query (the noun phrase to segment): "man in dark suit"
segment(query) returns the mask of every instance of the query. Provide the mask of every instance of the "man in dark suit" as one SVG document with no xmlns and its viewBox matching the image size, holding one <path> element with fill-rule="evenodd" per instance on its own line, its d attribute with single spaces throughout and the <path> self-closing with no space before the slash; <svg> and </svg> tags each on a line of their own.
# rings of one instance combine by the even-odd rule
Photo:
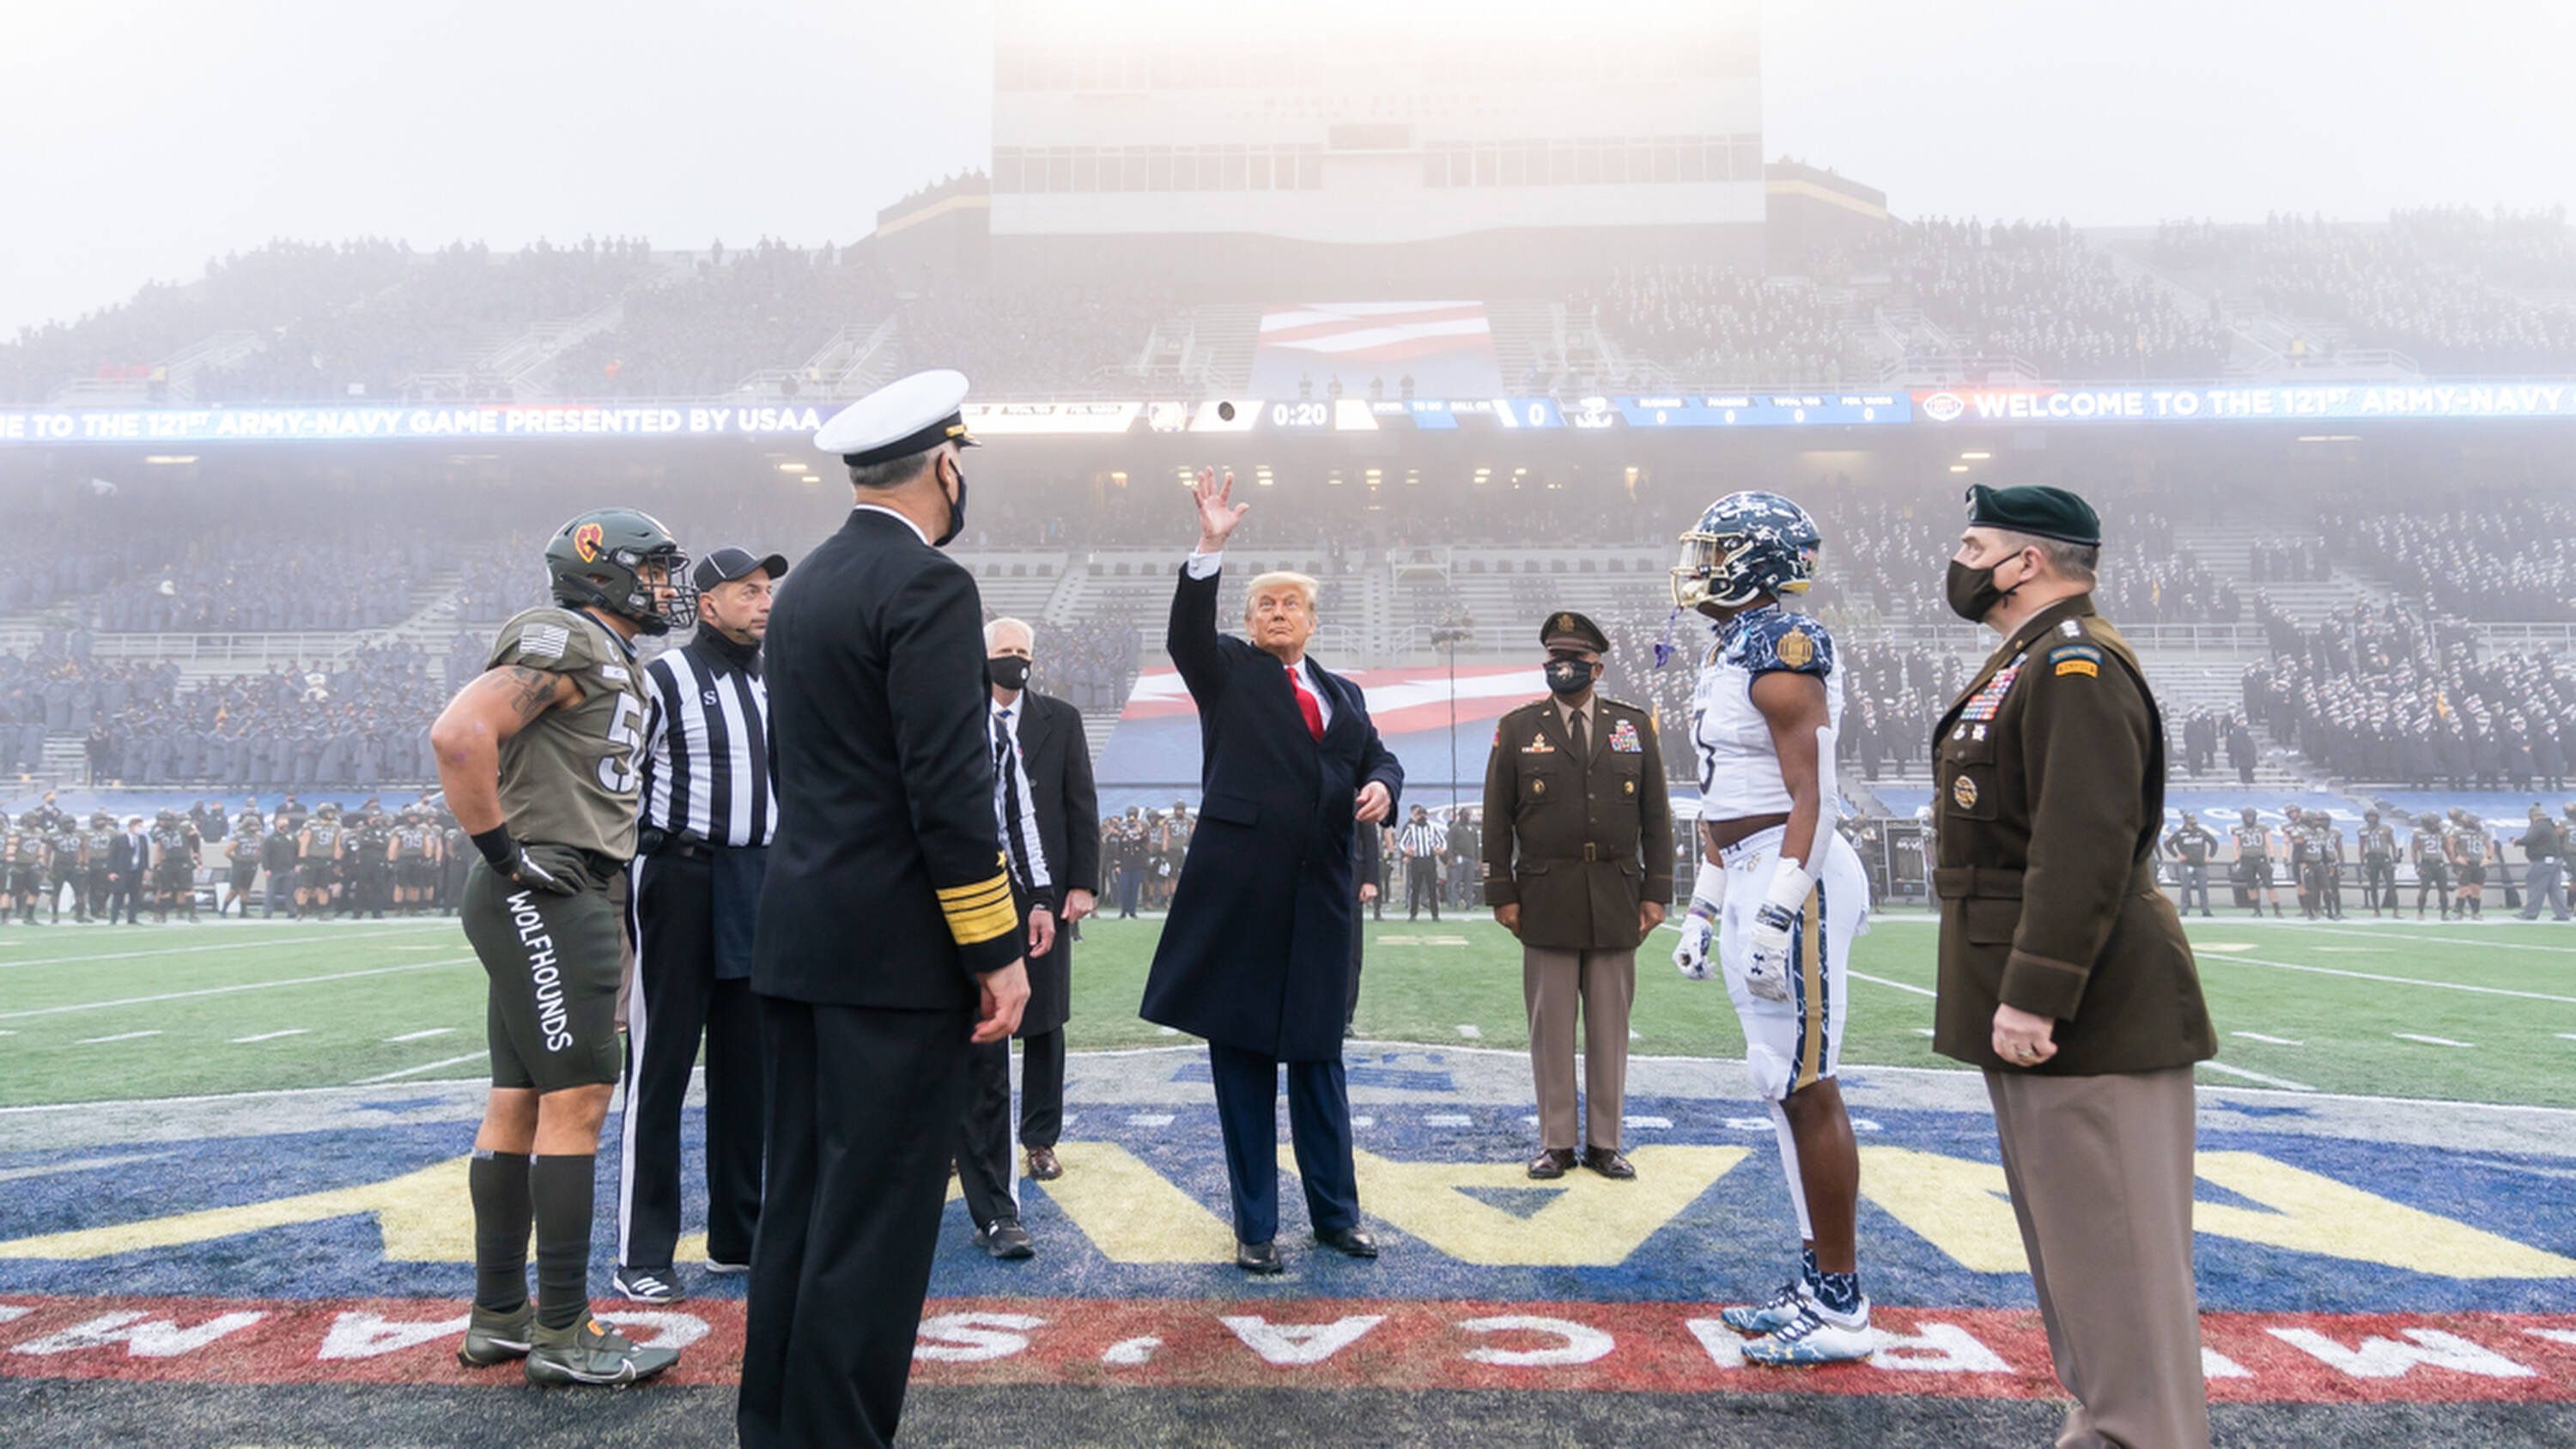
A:
<svg viewBox="0 0 2576 1449">
<path fill-rule="evenodd" d="M 127 925 L 139 922 L 137 907 L 145 876 L 151 865 L 151 838 L 144 832 L 142 816 L 135 815 L 128 818 L 125 829 L 111 842 L 109 858 L 109 923 L 115 925 L 121 913 Z"/>
<path fill-rule="evenodd" d="M 940 370 L 903 379 L 834 416 L 815 441 L 848 464 L 857 504 L 844 526 L 804 558 L 774 604 L 766 644 L 774 759 L 781 810 L 757 915 L 753 968 L 768 1068 L 768 1162 L 751 1268 L 738 1428 L 744 1446 L 888 1444 L 900 1418 L 965 1091 L 969 1042 L 1001 1042 L 1017 1027 L 1028 993 L 1019 914 L 999 862 L 977 588 L 969 572 L 939 553 L 965 519 L 963 376 Z"/>
<path fill-rule="evenodd" d="M 1277 1212 L 1276 1110 L 1279 1065 L 1286 1063 L 1292 1141 L 1317 1242 L 1356 1258 L 1375 1258 L 1378 1246 L 1360 1226 L 1341 1043 L 1356 900 L 1352 831 L 1386 819 L 1402 786 L 1403 769 L 1378 738 L 1359 687 L 1317 666 L 1304 652 L 1316 625 L 1314 580 L 1294 573 L 1254 578 L 1246 596 L 1246 640 L 1218 634 L 1216 616 L 1222 550 L 1249 506 L 1230 504 L 1231 475 L 1221 485 L 1204 470 L 1193 488 L 1201 537 L 1176 586 L 1166 646 L 1199 712 L 1203 751 L 1200 820 L 1149 975 L 1140 1015 L 1207 1040 L 1230 1181 L 1240 1267 L 1259 1274 L 1283 1271 L 1274 1241 Z"/>
<path fill-rule="evenodd" d="M 1079 712 L 1071 703 L 1026 689 L 1034 658 L 1034 630 L 1022 620 L 1003 618 L 986 625 L 987 668 L 997 753 L 1004 733 L 1012 734 L 1011 751 L 1024 773 L 1039 846 L 1053 881 L 1052 901 L 1058 926 L 1052 949 L 1029 957 L 1030 1001 L 1020 1024 L 1023 1056 L 1019 1134 L 1029 1177 L 1046 1182 L 1062 1176 L 1055 1149 L 1060 1136 L 1066 1059 L 1064 1028 L 1069 1016 L 1071 935 L 1063 930 L 1096 912 L 1101 838 L 1093 827 L 1098 805 L 1086 735 Z"/>
</svg>

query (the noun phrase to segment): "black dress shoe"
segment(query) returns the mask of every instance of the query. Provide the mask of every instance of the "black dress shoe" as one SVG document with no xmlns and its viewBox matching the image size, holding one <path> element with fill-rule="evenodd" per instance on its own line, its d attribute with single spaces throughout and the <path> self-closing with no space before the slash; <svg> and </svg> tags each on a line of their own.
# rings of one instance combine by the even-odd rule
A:
<svg viewBox="0 0 2576 1449">
<path fill-rule="evenodd" d="M 1284 1265 L 1273 1242 L 1250 1243 L 1238 1241 L 1236 1265 L 1250 1274 L 1273 1275 L 1284 1272 Z"/>
<path fill-rule="evenodd" d="M 1636 1175 L 1634 1168 L 1619 1151 L 1596 1147 L 1586 1147 L 1583 1158 L 1583 1165 L 1606 1178 L 1617 1180 L 1633 1180 Z"/>
<path fill-rule="evenodd" d="M 1372 1236 L 1365 1231 L 1357 1228 L 1329 1230 L 1317 1230 L 1314 1240 L 1320 1245 L 1354 1258 L 1373 1260 L 1379 1256 L 1379 1249 Z"/>
<path fill-rule="evenodd" d="M 1037 1181 L 1052 1181 L 1061 1178 L 1063 1170 L 1053 1147 L 1034 1147 L 1027 1150 L 1027 1175 Z"/>
<path fill-rule="evenodd" d="M 1034 1244 L 1030 1235 L 1016 1219 L 1006 1218 L 996 1220 L 980 1237 L 981 1243 L 990 1256 L 998 1260 L 1020 1260 L 1034 1257 Z"/>
<path fill-rule="evenodd" d="M 1527 1175 L 1535 1180 L 1552 1180 L 1560 1178 L 1576 1164 L 1576 1153 L 1571 1149 L 1544 1149 L 1528 1164 Z"/>
</svg>

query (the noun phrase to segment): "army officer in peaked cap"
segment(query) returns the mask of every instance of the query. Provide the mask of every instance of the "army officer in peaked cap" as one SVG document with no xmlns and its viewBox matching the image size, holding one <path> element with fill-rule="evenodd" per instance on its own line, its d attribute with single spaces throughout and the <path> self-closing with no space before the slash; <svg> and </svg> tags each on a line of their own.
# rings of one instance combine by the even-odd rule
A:
<svg viewBox="0 0 2576 1449">
<path fill-rule="evenodd" d="M 1934 1049 L 1984 1070 L 1998 1129 L 2001 1157 L 2059 1379 L 2074 1398 L 2058 1445 L 2206 1446 L 2209 1435 L 2193 1272 L 2194 1063 L 2215 1056 L 2215 1037 L 2177 911 L 2156 885 L 2153 854 L 2163 818 L 2165 736 L 2158 708 L 2131 647 L 2095 612 L 2091 595 L 2102 536 L 2093 508 L 2057 487 L 1978 488 L 1947 577 L 1948 603 L 1962 617 L 1993 629 L 2003 641 L 1936 727 L 1935 888 L 1941 911 Z"/>
<path fill-rule="evenodd" d="M 780 814 L 757 916 L 752 978 L 770 1070 L 769 1160 L 751 1270 L 738 1428 L 744 1446 L 886 1444 L 898 1428 L 956 1132 L 965 1109 L 969 1044 L 1006 1040 L 1028 1001 L 1021 921 L 998 852 L 979 593 L 969 572 L 939 551 L 959 534 L 966 512 L 964 376 L 944 369 L 905 377 L 834 416 L 815 440 L 847 465 L 856 503 L 845 525 L 806 555 L 775 602 L 765 643 Z"/>
<path fill-rule="evenodd" d="M 1621 1150 L 1625 1071 L 1637 945 L 1663 918 L 1672 895 L 1675 856 L 1670 802 L 1652 717 L 1645 709 L 1595 693 L 1609 639 L 1587 616 L 1560 610 L 1538 630 L 1549 696 L 1506 713 L 1498 727 L 1486 771 L 1483 800 L 1485 893 L 1497 920 L 1520 939 L 1542 1149 L 1527 1169 L 1533 1179 L 1557 1179 L 1577 1163 L 1575 1065 L 1579 1013 L 1585 1063 L 1584 1166 L 1616 1181 L 1635 1177 Z"/>
</svg>

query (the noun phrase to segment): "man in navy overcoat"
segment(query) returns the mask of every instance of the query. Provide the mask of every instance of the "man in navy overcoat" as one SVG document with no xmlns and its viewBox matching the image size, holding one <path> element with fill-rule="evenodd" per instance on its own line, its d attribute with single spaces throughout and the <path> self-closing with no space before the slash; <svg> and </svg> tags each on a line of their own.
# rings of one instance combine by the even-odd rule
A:
<svg viewBox="0 0 2576 1449">
<path fill-rule="evenodd" d="M 1375 1258 L 1378 1247 L 1360 1224 L 1341 1043 L 1356 905 L 1352 866 L 1354 824 L 1381 822 L 1394 808 L 1404 772 L 1376 734 L 1359 687 L 1319 667 L 1304 654 L 1316 625 L 1314 579 L 1287 573 L 1263 574 L 1248 587 L 1244 640 L 1217 632 L 1221 550 L 1249 507 L 1230 503 L 1232 480 L 1201 472 L 1194 488 L 1201 537 L 1176 586 L 1166 646 L 1200 714 L 1203 756 L 1200 817 L 1146 985 L 1142 1017 L 1207 1039 L 1231 1187 L 1240 1267 L 1259 1274 L 1283 1270 L 1275 1245 L 1278 1177 L 1275 1121 L 1279 1065 L 1286 1063 L 1292 1141 L 1317 1243 L 1356 1258 Z"/>
</svg>

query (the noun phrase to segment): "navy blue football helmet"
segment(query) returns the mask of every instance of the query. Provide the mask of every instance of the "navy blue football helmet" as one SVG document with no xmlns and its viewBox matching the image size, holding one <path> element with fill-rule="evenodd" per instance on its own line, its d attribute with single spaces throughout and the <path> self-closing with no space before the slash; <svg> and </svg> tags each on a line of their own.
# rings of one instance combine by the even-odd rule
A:
<svg viewBox="0 0 2576 1449">
<path fill-rule="evenodd" d="M 1803 508 L 1784 496 L 1766 491 L 1739 491 L 1712 502 L 1694 526 L 1680 535 L 1683 546 L 1679 564 L 1671 570 L 1672 597 L 1677 607 L 1705 611 L 1708 606 L 1739 607 L 1766 593 L 1775 597 L 1806 592 L 1811 583 L 1822 538 L 1813 519 Z"/>
</svg>

